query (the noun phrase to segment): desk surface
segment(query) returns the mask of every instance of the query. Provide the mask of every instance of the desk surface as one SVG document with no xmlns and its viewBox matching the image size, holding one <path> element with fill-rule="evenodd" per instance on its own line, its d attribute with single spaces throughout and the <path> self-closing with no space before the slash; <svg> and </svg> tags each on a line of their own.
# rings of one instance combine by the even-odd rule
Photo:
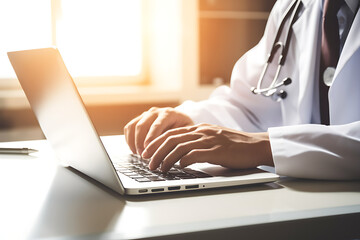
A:
<svg viewBox="0 0 360 240">
<path fill-rule="evenodd" d="M 276 183 L 207 190 L 196 192 L 173 193 L 147 196 L 122 196 L 70 170 L 59 165 L 46 141 L 29 141 L 25 142 L 0 143 L 0 147 L 5 146 L 30 147 L 41 150 L 37 153 L 29 156 L 13 155 L 0 155 L 0 185 L 1 193 L 0 216 L 0 239 L 31 239 L 36 238 L 67 239 L 128 239 L 147 238 L 164 239 L 168 237 L 172 239 L 187 237 L 212 239 L 222 236 L 234 237 L 241 234 L 249 239 L 273 236 L 287 238 L 293 234 L 291 239 L 313 236 L 323 236 L 327 234 L 332 237 L 342 234 L 347 237 L 360 236 L 360 213 L 360 181 L 349 182 L 331 181 L 316 181 L 282 178 Z M 110 146 L 111 151 L 118 152 L 122 136 L 104 137 L 104 142 Z"/>
</svg>

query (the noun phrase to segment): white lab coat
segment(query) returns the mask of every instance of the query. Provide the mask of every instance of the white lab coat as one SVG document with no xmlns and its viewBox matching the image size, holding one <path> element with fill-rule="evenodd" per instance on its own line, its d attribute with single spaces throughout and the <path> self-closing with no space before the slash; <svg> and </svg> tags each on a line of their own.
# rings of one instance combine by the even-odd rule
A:
<svg viewBox="0 0 360 240">
<path fill-rule="evenodd" d="M 264 35 L 259 44 L 238 60 L 233 69 L 230 87 L 222 86 L 215 90 L 211 97 L 207 100 L 199 102 L 186 101 L 177 108 L 191 117 L 195 123 L 210 123 L 250 132 L 269 131 L 271 146 L 276 172 L 281 175 L 305 178 L 324 179 L 360 179 L 360 173 L 360 10 L 356 15 L 339 60 L 333 83 L 329 91 L 330 126 L 320 125 L 318 82 L 320 53 L 322 1 L 316 0 L 303 0 L 303 6 L 300 16 L 293 26 L 293 34 L 286 62 L 280 74 L 280 80 L 289 76 L 293 80 L 291 84 L 282 88 L 288 92 L 288 97 L 279 103 L 268 98 L 251 93 L 250 88 L 256 85 L 265 62 L 284 12 L 291 0 L 278 0 L 275 5 L 270 15 Z M 267 76 L 264 86 L 268 86 L 272 76 Z"/>
</svg>

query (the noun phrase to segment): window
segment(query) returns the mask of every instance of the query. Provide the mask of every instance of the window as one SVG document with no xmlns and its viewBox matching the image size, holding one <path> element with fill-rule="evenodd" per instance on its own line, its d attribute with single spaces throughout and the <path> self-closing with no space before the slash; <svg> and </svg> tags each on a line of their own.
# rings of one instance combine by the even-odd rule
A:
<svg viewBox="0 0 360 240">
<path fill-rule="evenodd" d="M 14 73 L 7 57 L 6 52 L 10 50 L 33 48 L 51 45 L 51 6 L 50 1 L 46 1 L 36 0 L 32 1 L 20 0 L 13 0 L 9 1 L 0 1 L 0 32 L 2 37 L 0 37 L 0 78 L 15 78 L 15 73 Z"/>
<path fill-rule="evenodd" d="M 58 47 L 71 74 L 80 84 L 106 84 L 110 83 L 142 81 L 144 77 L 142 30 L 142 0 L 27 0 L 0 1 L 0 31 L 1 35 L 0 42 L 0 79 L 10 81 L 16 78 L 6 55 L 6 51 L 46 47 L 53 45 Z"/>
</svg>

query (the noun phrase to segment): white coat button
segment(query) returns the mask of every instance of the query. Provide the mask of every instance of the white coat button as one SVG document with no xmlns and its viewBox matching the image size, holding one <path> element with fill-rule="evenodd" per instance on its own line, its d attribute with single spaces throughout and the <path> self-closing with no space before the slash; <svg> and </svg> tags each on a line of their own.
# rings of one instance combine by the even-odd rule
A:
<svg viewBox="0 0 360 240">
<path fill-rule="evenodd" d="M 323 80 L 325 84 L 325 85 L 330 87 L 332 84 L 335 72 L 335 68 L 333 67 L 330 67 L 326 68 L 326 69 L 323 74 Z"/>
</svg>

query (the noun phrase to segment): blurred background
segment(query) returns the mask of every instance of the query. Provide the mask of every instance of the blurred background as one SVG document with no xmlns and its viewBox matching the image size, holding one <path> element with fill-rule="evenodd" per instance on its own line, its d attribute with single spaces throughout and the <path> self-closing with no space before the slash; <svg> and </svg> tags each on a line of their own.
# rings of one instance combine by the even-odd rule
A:
<svg viewBox="0 0 360 240">
<path fill-rule="evenodd" d="M 38 139 L 44 138 L 36 119 L 32 112 L 6 55 L 7 51 L 54 46 L 58 47 L 66 65 L 78 88 L 96 128 L 100 135 L 122 134 L 124 125 L 134 117 L 153 106 L 163 107 L 168 106 L 174 107 L 186 99 L 199 100 L 206 99 L 216 86 L 229 83 L 233 66 L 240 57 L 260 40 L 268 17 L 275 0 L 30 0 L 0 0 L 0 141 L 8 141 Z"/>
</svg>

